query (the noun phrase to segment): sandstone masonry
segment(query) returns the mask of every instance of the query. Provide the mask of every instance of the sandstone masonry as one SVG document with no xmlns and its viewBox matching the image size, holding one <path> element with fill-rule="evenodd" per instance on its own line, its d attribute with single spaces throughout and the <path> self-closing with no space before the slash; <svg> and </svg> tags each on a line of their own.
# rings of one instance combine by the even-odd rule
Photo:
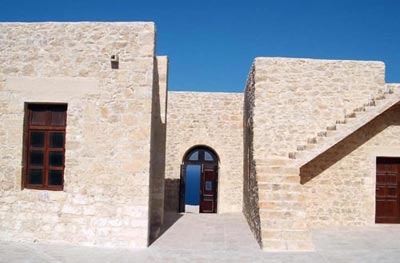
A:
<svg viewBox="0 0 400 263">
<path fill-rule="evenodd" d="M 373 223 L 375 209 L 374 204 L 375 170 L 376 158 L 379 154 L 366 157 L 357 156 L 357 162 L 348 163 L 348 169 L 338 176 L 339 170 L 335 170 L 335 177 L 324 177 L 325 173 L 329 174 L 338 164 L 329 168 L 333 164 L 350 151 L 341 151 L 342 156 L 333 158 L 327 153 L 343 145 L 353 150 L 360 145 L 345 141 L 363 134 L 359 130 L 368 125 L 374 129 L 374 118 L 384 113 L 399 101 L 399 85 L 389 85 L 384 83 L 384 65 L 379 62 L 368 62 L 275 58 L 256 58 L 250 73 L 245 96 L 246 107 L 245 150 L 248 166 L 244 169 L 252 186 L 248 192 L 245 210 L 250 226 L 264 250 L 306 250 L 313 249 L 309 229 L 320 225 L 364 225 Z M 369 171 L 367 176 L 353 170 L 362 171 L 366 166 Z M 323 152 L 326 157 L 322 163 L 319 156 Z M 354 190 L 357 194 L 354 199 L 349 196 Z M 291 149 L 297 149 L 296 154 L 291 153 Z M 361 138 L 357 138 L 362 143 L 367 142 Z M 327 201 L 328 194 L 332 199 Z M 370 178 L 364 181 L 363 177 Z M 329 213 L 333 218 L 328 218 Z"/>
<path fill-rule="evenodd" d="M 219 166 L 218 199 L 218 212 L 224 213 L 229 212 L 237 212 L 242 210 L 243 175 L 242 174 L 243 164 L 242 155 L 243 151 L 242 128 L 242 123 L 243 119 L 242 114 L 243 94 L 227 93 L 207 93 L 185 92 L 169 92 L 168 102 L 167 153 L 166 172 L 165 176 L 166 184 L 165 198 L 167 211 L 177 211 L 179 190 L 180 167 L 185 154 L 191 147 L 204 145 L 213 148 L 218 155 L 220 160 Z"/>
<path fill-rule="evenodd" d="M 218 157 L 218 172 L 217 213 L 243 212 L 253 233 L 261 248 L 268 251 L 313 249 L 310 229 L 329 226 L 362 226 L 375 224 L 376 213 L 377 157 L 400 157 L 399 136 L 400 84 L 385 84 L 385 67 L 382 62 L 279 58 L 256 58 L 250 70 L 244 93 L 168 92 L 168 57 L 155 55 L 155 25 L 149 22 L 121 23 L 91 23 L 0 23 L 0 238 L 4 240 L 144 248 L 158 238 L 173 218 L 177 218 L 183 160 L 188 151 L 197 147 L 209 147 Z M 27 105 L 33 103 L 63 103 L 68 105 L 66 130 L 64 186 L 62 191 L 36 190 L 24 188 L 25 146 L 24 135 Z"/>
<path fill-rule="evenodd" d="M 154 84 L 153 77 L 156 71 L 154 49 L 155 29 L 153 23 L 8 23 L 0 25 L 0 99 L 1 125 L 0 138 L 1 142 L 0 179 L 0 227 L 2 239 L 9 240 L 64 242 L 107 246 L 142 247 L 147 246 L 149 231 L 149 194 L 152 105 Z M 64 192 L 21 189 L 24 110 L 25 104 L 31 102 L 68 103 L 67 120 Z M 111 69 L 110 60 L 111 55 L 118 55 L 120 59 L 119 70 Z"/>
</svg>

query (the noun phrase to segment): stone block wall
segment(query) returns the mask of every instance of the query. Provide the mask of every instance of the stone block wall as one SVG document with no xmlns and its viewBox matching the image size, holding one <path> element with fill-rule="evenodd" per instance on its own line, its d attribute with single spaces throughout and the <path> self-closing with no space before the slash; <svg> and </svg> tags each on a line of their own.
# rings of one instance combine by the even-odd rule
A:
<svg viewBox="0 0 400 263">
<path fill-rule="evenodd" d="M 395 105 L 304 166 L 298 168 L 288 157 L 288 153 L 356 108 L 361 106 L 386 88 L 384 64 L 380 62 L 274 58 L 257 58 L 252 67 L 244 94 L 180 92 L 167 92 L 168 58 L 155 56 L 155 29 L 153 23 L 0 23 L 0 238 L 4 240 L 50 242 L 126 247 L 144 247 L 160 235 L 166 212 L 178 211 L 180 168 L 185 152 L 192 147 L 205 145 L 215 150 L 219 157 L 218 213 L 243 211 L 257 240 L 265 250 L 308 250 L 313 248 L 309 228 L 336 225 L 368 225 L 374 223 L 375 201 L 375 172 L 376 156 L 400 156 L 400 148 L 397 143 L 400 133 L 400 106 Z M 24 111 L 27 103 L 68 103 L 64 184 L 64 191 L 48 191 L 24 189 L 22 180 Z M 119 67 L 111 66 L 111 55 L 119 55 Z"/>
<path fill-rule="evenodd" d="M 153 87 L 154 66 L 155 30 L 154 23 L 0 23 L 0 30 L 0 186 L 0 235 L 3 240 L 58 242 L 93 245 L 128 247 L 144 247 L 148 244 L 150 157 Z M 23 141 L 24 107 L 28 102 L 57 103 L 67 103 L 66 154 L 65 160 L 64 191 L 49 191 L 22 189 Z M 112 69 L 110 59 L 112 55 L 119 55 L 119 69 Z"/>
<path fill-rule="evenodd" d="M 369 101 L 370 98 L 385 89 L 384 72 L 384 63 L 377 62 L 343 61 L 281 58 L 257 58 L 253 64 L 254 84 L 255 102 L 252 110 L 253 118 L 252 125 L 253 157 L 258 190 L 258 202 L 261 231 L 261 244 L 264 250 L 308 250 L 313 249 L 311 237 L 307 222 L 304 187 L 300 184 L 300 169 L 290 164 L 292 160 L 288 159 L 288 152 L 304 142 L 310 137 L 314 137 L 317 132 L 343 118 L 345 114 Z"/>
<path fill-rule="evenodd" d="M 400 133 L 400 106 L 396 105 L 391 108 L 324 153 L 301 168 L 301 175 L 304 191 L 308 224 L 310 228 L 315 228 L 327 226 L 362 226 L 375 224 L 375 198 L 376 176 L 376 157 L 400 157 L 400 151 L 399 137 Z"/>
<path fill-rule="evenodd" d="M 244 134 L 243 139 L 244 152 L 243 155 L 244 159 L 243 181 L 244 179 L 243 188 L 243 212 L 254 235 L 259 244 L 262 245 L 260 214 L 259 199 L 259 192 L 254 155 L 254 142 L 253 133 L 254 125 L 253 120 L 254 116 L 255 96 L 255 84 L 254 80 L 255 74 L 254 64 L 250 71 L 247 81 L 244 96 L 243 129 Z"/>
<path fill-rule="evenodd" d="M 168 58 L 164 56 L 158 56 L 155 60 L 155 69 L 153 79 L 153 92 L 152 113 L 151 136 L 151 150 L 150 173 L 150 243 L 154 241 L 161 233 L 161 226 L 163 225 L 164 217 L 164 201 L 165 169 L 166 147 L 166 129 L 167 125 L 166 121 L 168 74 Z"/>
<path fill-rule="evenodd" d="M 180 168 L 184 155 L 191 147 L 198 145 L 205 145 L 215 150 L 220 159 L 219 169 L 218 192 L 218 213 L 235 212 L 242 211 L 243 171 L 243 129 L 242 125 L 243 119 L 243 94 L 183 92 L 168 92 L 168 107 L 167 148 L 166 171 L 165 178 L 166 182 L 165 191 L 165 206 L 167 211 L 174 212 L 178 211 Z"/>
<path fill-rule="evenodd" d="M 259 143 L 258 148 L 262 148 L 265 155 L 261 156 L 262 152 L 258 151 L 259 157 L 268 158 L 272 156 L 287 157 L 288 152 L 294 150 L 298 144 L 302 144 L 310 137 L 314 137 L 316 132 L 323 130 L 328 126 L 343 118 L 345 112 L 349 113 L 356 108 L 361 106 L 380 91 L 385 89 L 385 67 L 382 62 L 329 60 L 285 58 L 257 58 L 254 63 L 255 67 L 256 103 L 255 122 L 261 124 L 260 135 L 254 134 Z"/>
</svg>

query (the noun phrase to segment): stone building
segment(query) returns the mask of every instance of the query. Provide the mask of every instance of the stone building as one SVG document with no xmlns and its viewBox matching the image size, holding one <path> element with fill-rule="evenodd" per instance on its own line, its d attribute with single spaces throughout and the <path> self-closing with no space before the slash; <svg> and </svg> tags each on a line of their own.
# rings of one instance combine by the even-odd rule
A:
<svg viewBox="0 0 400 263">
<path fill-rule="evenodd" d="M 243 212 L 256 239 L 264 250 L 313 250 L 310 229 L 328 226 L 365 226 L 377 223 L 400 223 L 400 105 L 400 84 L 385 84 L 385 66 L 382 62 L 275 58 L 255 58 L 243 94 L 180 92 L 168 92 L 168 58 L 155 55 L 155 27 L 153 23 L 0 23 L 0 236 L 1 240 L 50 242 L 121 247 L 145 247 L 160 235 L 161 229 L 171 215 L 191 209 L 204 213 Z"/>
</svg>

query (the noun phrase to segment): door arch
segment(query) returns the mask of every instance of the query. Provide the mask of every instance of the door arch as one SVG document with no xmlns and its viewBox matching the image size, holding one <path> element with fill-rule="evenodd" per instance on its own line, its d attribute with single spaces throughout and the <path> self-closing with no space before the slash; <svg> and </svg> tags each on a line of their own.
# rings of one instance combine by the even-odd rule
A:
<svg viewBox="0 0 400 263">
<path fill-rule="evenodd" d="M 217 213 L 217 207 L 218 179 L 219 158 L 215 151 L 209 147 L 205 146 L 194 146 L 186 152 L 183 158 L 181 168 L 180 183 L 179 206 L 179 212 L 185 212 L 185 205 L 189 203 L 194 204 L 198 203 L 200 213 Z"/>
</svg>

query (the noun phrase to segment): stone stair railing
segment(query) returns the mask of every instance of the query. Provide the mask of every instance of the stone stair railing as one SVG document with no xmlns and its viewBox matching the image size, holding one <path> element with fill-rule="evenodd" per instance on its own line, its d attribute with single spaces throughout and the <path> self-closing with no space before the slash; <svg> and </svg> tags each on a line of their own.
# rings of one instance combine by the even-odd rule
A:
<svg viewBox="0 0 400 263">
<path fill-rule="evenodd" d="M 362 106 L 355 109 L 351 112 L 345 115 L 343 119 L 337 120 L 335 124 L 326 127 L 326 129 L 317 133 L 316 136 L 307 139 L 305 144 L 299 145 L 297 146 L 297 150 L 289 153 L 288 155 L 289 159 L 293 159 L 292 165 L 295 167 L 300 167 L 313 159 L 350 135 L 380 114 L 390 108 L 400 100 L 400 85 L 392 84 L 387 84 L 384 92 L 379 94 L 366 103 Z"/>
</svg>

